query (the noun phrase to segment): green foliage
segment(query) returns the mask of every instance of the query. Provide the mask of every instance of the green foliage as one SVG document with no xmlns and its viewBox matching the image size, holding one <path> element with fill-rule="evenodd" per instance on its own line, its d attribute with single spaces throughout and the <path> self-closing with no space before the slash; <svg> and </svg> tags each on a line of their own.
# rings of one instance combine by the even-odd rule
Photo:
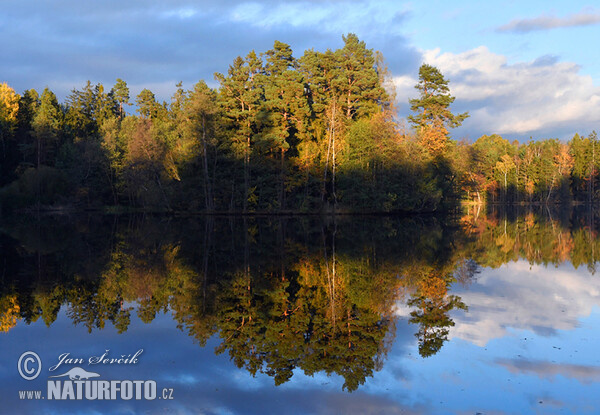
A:
<svg viewBox="0 0 600 415">
<path fill-rule="evenodd" d="M 113 96 L 115 100 L 119 105 L 119 116 L 122 118 L 126 114 L 124 106 L 129 105 L 130 96 L 130 92 L 126 82 L 117 77 L 116 82 L 111 91 Z"/>
<path fill-rule="evenodd" d="M 136 98 L 136 103 L 138 107 L 138 112 L 142 118 L 154 118 L 158 115 L 158 111 L 159 105 L 156 100 L 154 95 L 149 89 L 143 88 Z"/>
<path fill-rule="evenodd" d="M 31 123 L 33 134 L 36 140 L 37 154 L 37 164 L 38 168 L 42 164 L 53 164 L 53 160 L 55 156 L 59 141 L 63 122 L 63 114 L 59 105 L 55 94 L 47 88 L 45 88 L 40 98 L 40 104 Z"/>
<path fill-rule="evenodd" d="M 468 113 L 454 114 L 450 111 L 450 106 L 456 99 L 450 95 L 448 82 L 437 68 L 424 63 L 419 70 L 419 83 L 415 86 L 421 97 L 409 100 L 411 110 L 418 114 L 408 116 L 408 120 L 416 129 L 423 146 L 432 156 L 443 155 L 447 143 L 448 135 L 448 128 L 458 127 L 468 117 Z"/>
<path fill-rule="evenodd" d="M 595 202 L 600 196 L 600 162 L 596 154 L 597 137 L 594 132 L 587 137 L 575 136 L 568 145 L 555 139 L 525 143 L 511 143 L 496 134 L 483 136 L 472 144 L 450 141 L 448 129 L 460 125 L 469 114 L 453 114 L 450 107 L 454 101 L 448 81 L 436 67 L 421 65 L 417 87 L 420 96 L 409 101 L 414 112 L 408 119 L 417 134 L 405 133 L 401 120 L 396 119 L 381 54 L 351 33 L 342 37 L 343 47 L 323 52 L 308 50 L 296 59 L 290 46 L 277 40 L 265 53 L 250 52 L 244 57 L 236 57 L 225 74 L 214 74 L 219 87 L 213 90 L 203 80 L 187 91 L 178 83 L 170 103 L 158 103 L 153 92 L 144 88 L 135 99 L 138 115 L 128 114 L 125 109 L 130 103 L 130 92 L 126 82 L 119 78 L 110 90 L 89 81 L 79 90 L 73 89 L 62 106 L 47 87 L 40 96 L 32 89 L 19 97 L 7 86 L 2 86 L 0 96 L 0 186 L 12 186 L 29 168 L 47 166 L 59 170 L 69 182 L 62 201 L 70 207 L 85 208 L 141 209 L 145 211 L 255 213 L 266 212 L 343 213 L 397 213 L 447 211 L 456 210 L 462 198 L 476 202 L 530 204 L 540 203 Z M 4 208 L 10 208 L 11 200 L 5 200 Z"/>
<path fill-rule="evenodd" d="M 496 134 L 489 136 L 482 136 L 470 147 L 463 146 L 460 150 L 462 154 L 453 156 L 463 158 L 458 167 L 462 190 L 473 200 L 480 202 L 485 199 L 492 203 L 513 203 L 520 204 L 543 203 L 570 203 L 573 199 L 582 200 L 594 193 L 591 189 L 596 181 L 595 164 L 591 162 L 594 154 L 592 140 L 583 140 L 577 135 L 567 144 L 555 139 L 533 141 L 523 144 L 516 142 L 511 143 Z"/>
</svg>

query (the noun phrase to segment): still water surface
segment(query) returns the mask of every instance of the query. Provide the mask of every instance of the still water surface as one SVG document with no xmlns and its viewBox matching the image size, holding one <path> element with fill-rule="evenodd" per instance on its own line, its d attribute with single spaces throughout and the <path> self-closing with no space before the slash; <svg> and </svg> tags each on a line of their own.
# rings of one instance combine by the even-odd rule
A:
<svg viewBox="0 0 600 415">
<path fill-rule="evenodd" d="M 431 217 L 399 218 L 224 218 L 168 219 L 157 217 L 89 217 L 6 220 L 0 223 L 0 413 L 30 413 L 373 414 L 589 414 L 600 413 L 600 276 L 596 270 L 600 244 L 593 216 L 570 213 L 553 217 L 544 212 L 519 215 L 467 215 L 443 220 Z M 49 376 L 63 374 L 77 366 L 108 380 L 154 380 L 158 388 L 156 400 L 48 400 L 47 387 Z M 39 377 L 30 381 L 23 379 L 16 368 L 20 355 L 35 350 L 43 363 Z M 89 365 L 89 357 L 132 355 L 143 348 L 135 363 Z M 19 390 L 41 390 L 45 399 L 19 400 Z M 163 388 L 172 392 L 171 399 L 160 399 Z M 49 369 L 68 354 L 53 372 Z"/>
</svg>

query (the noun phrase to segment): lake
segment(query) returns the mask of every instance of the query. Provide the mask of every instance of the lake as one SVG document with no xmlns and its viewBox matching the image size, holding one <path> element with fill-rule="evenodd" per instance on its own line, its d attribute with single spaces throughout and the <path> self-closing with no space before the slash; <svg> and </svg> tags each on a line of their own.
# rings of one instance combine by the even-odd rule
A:
<svg viewBox="0 0 600 415">
<path fill-rule="evenodd" d="M 587 209 L 554 212 L 542 207 L 533 210 L 477 212 L 477 208 L 453 217 L 416 216 L 264 217 L 192 217 L 86 215 L 25 217 L 0 220 L 0 413 L 12 414 L 143 413 L 212 414 L 597 414 L 600 406 L 600 294 L 598 218 Z"/>
</svg>

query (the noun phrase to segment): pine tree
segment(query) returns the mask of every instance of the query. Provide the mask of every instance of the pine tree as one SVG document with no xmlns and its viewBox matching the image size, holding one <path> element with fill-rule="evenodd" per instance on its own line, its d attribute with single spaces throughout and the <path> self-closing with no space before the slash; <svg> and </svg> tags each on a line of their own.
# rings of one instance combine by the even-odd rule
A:
<svg viewBox="0 0 600 415">
<path fill-rule="evenodd" d="M 215 77 L 221 87 L 220 91 L 223 108 L 229 121 L 232 134 L 232 150 L 243 157 L 244 173 L 244 181 L 243 212 L 247 212 L 249 201 L 254 201 L 254 195 L 250 188 L 251 176 L 250 166 L 254 137 L 257 132 L 258 115 L 264 99 L 264 92 L 260 80 L 260 75 L 263 70 L 262 60 L 252 50 L 245 58 L 237 57 L 229 68 L 227 76 L 216 72 Z"/>
<path fill-rule="evenodd" d="M 37 163 L 38 169 L 41 164 L 50 162 L 51 153 L 56 149 L 61 131 L 62 113 L 55 94 L 46 86 L 40 98 L 40 104 L 33 120 L 32 125 L 37 143 Z"/>
<path fill-rule="evenodd" d="M 115 84 L 112 89 L 113 96 L 119 105 L 119 114 L 122 119 L 126 113 L 124 109 L 124 105 L 130 105 L 129 101 L 130 97 L 130 92 L 126 82 L 119 78 L 117 78 Z"/>
<path fill-rule="evenodd" d="M 351 33 L 343 37 L 345 47 L 335 52 L 340 69 L 339 76 L 334 83 L 335 88 L 339 91 L 340 103 L 347 120 L 368 116 L 378 112 L 384 107 L 388 105 L 388 95 L 380 83 L 380 78 L 376 68 L 376 62 L 374 53 L 372 49 L 367 49 L 364 41 L 360 41 L 355 34 Z"/>
<path fill-rule="evenodd" d="M 262 138 L 267 147 L 271 147 L 273 152 L 279 153 L 279 208 L 283 209 L 285 205 L 285 190 L 286 166 L 285 155 L 291 147 L 296 145 L 297 135 L 304 133 L 306 120 L 309 113 L 308 102 L 305 95 L 302 75 L 296 70 L 297 62 L 293 56 L 290 46 L 276 40 L 273 49 L 265 52 L 266 60 L 263 80 L 265 100 L 262 110 L 261 117 L 265 120 L 267 125 L 262 132 Z"/>
<path fill-rule="evenodd" d="M 419 70 L 419 83 L 414 87 L 421 92 L 419 98 L 409 100 L 412 111 L 418 114 L 407 117 L 417 131 L 422 146 L 433 156 L 444 153 L 449 135 L 448 128 L 459 127 L 468 116 L 468 113 L 454 115 L 449 108 L 456 98 L 451 96 L 449 91 L 448 82 L 437 68 L 424 63 Z"/>
<path fill-rule="evenodd" d="M 216 135 L 217 135 L 219 116 L 218 100 L 216 91 L 210 89 L 204 81 L 200 81 L 194 86 L 194 90 L 187 95 L 184 105 L 184 112 L 187 123 L 187 134 L 184 134 L 183 144 L 188 149 L 182 149 L 184 153 L 188 154 L 187 158 L 192 151 L 193 143 L 200 143 L 200 155 L 202 167 L 204 193 L 205 199 L 205 208 L 209 211 L 214 211 L 213 181 L 214 177 L 211 173 L 209 157 L 210 149 L 214 153 L 218 144 Z M 213 159 L 214 164 L 217 159 Z"/>
<path fill-rule="evenodd" d="M 136 98 L 136 103 L 138 106 L 138 112 L 142 118 L 148 119 L 156 117 L 159 105 L 156 100 L 155 95 L 148 89 L 144 88 Z"/>
</svg>

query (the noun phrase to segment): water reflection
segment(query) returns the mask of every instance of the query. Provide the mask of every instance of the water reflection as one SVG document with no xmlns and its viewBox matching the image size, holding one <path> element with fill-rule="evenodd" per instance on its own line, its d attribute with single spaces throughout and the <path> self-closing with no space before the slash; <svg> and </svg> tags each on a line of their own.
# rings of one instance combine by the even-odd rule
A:
<svg viewBox="0 0 600 415">
<path fill-rule="evenodd" d="M 48 325 L 53 324 L 62 306 L 67 308 L 67 317 L 90 332 L 104 328 L 108 321 L 121 333 L 127 331 L 133 312 L 145 323 L 151 323 L 158 313 L 169 310 L 181 328 L 203 345 L 215 334 L 220 338 L 216 353 L 227 353 L 236 366 L 254 374 L 260 371 L 273 377 L 276 385 L 289 381 L 297 367 L 308 375 L 320 372 L 340 374 L 345 380 L 343 387 L 352 392 L 381 366 L 393 336 L 395 302 L 403 283 L 403 269 L 410 266 L 410 258 L 435 246 L 440 250 L 447 233 L 437 221 L 368 220 L 359 222 L 276 219 L 213 219 L 186 221 L 114 217 L 65 222 L 56 218 L 46 218 L 32 226 L 28 222 L 5 223 L 3 240 L 4 283 L 2 287 L 2 319 L 4 331 L 15 325 L 17 314 L 28 324 L 41 318 Z M 56 240 L 54 235 L 68 235 L 66 239 Z"/>
<path fill-rule="evenodd" d="M 228 355 L 235 365 L 251 374 L 264 373 L 272 377 L 277 386 L 290 380 L 299 368 L 306 376 L 321 373 L 342 375 L 344 388 L 353 392 L 382 367 L 393 342 L 397 319 L 404 315 L 416 329 L 419 355 L 427 358 L 439 352 L 447 341 L 455 335 L 483 345 L 504 329 L 500 309 L 518 312 L 517 304 L 497 304 L 488 329 L 494 334 L 486 333 L 479 324 L 489 302 L 467 287 L 477 279 L 481 267 L 497 268 L 503 264 L 525 260 L 532 266 L 570 262 L 576 267 L 585 266 L 594 273 L 599 241 L 591 220 L 574 216 L 558 219 L 542 211 L 523 215 L 470 213 L 457 219 L 441 221 L 435 218 L 329 218 L 201 218 L 180 220 L 155 217 L 97 217 L 25 219 L 2 222 L 0 241 L 0 331 L 7 332 L 21 319 L 27 324 L 40 320 L 51 327 L 62 309 L 71 321 L 90 332 L 103 329 L 109 322 L 120 334 L 128 331 L 133 315 L 149 324 L 161 314 L 170 311 L 179 328 L 203 346 L 216 337 L 215 353 Z M 517 298 L 529 310 L 527 290 L 544 288 L 543 280 L 516 278 L 506 287 L 506 298 Z M 534 370 L 518 361 L 503 360 L 498 363 L 511 370 Z M 512 321 L 512 327 L 544 330 L 540 321 L 520 326 Z M 490 273 L 479 283 L 503 285 Z M 475 311 L 479 317 L 478 324 L 469 326 L 469 315 Z M 539 287 L 523 287 L 518 281 L 527 281 Z M 562 317 L 555 316 L 559 329 Z"/>
</svg>

